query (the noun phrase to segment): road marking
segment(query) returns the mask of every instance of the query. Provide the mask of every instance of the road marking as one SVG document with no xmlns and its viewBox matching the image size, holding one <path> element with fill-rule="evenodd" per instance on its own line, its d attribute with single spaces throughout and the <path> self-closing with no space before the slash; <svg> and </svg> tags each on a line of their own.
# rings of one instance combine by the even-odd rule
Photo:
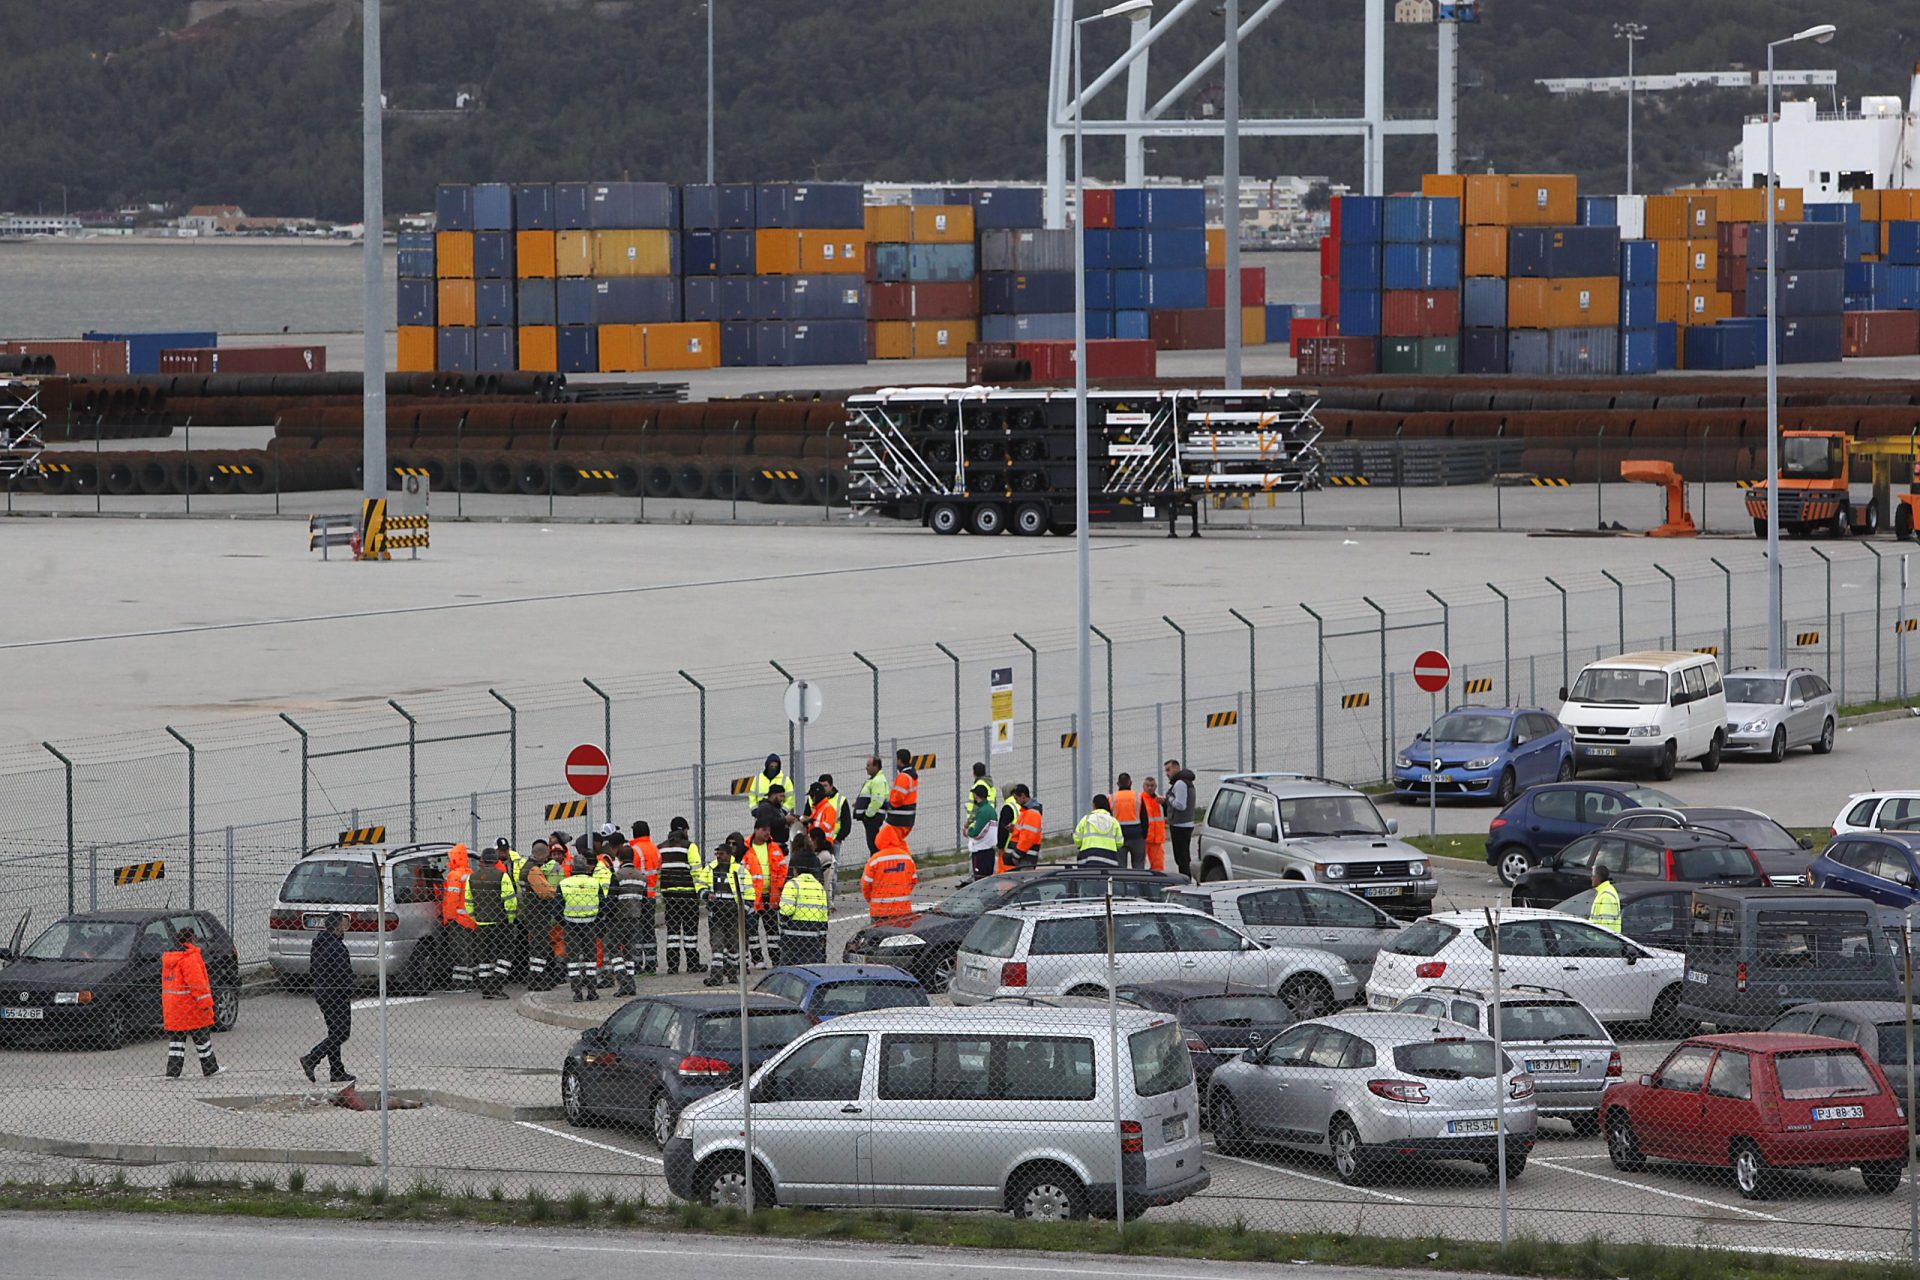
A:
<svg viewBox="0 0 1920 1280">
<path fill-rule="evenodd" d="M 517 1125 L 590 1147 L 631 1158 L 640 1161 L 663 1166 L 664 1162 L 661 1158 L 647 1155 L 624 1148 L 596 1141 L 530 1121 L 514 1121 Z"/>
<path fill-rule="evenodd" d="M 1206 1150 L 1209 1157 L 1240 1164 L 1264 1172 L 1298 1178 L 1381 1199 L 1400 1204 L 1411 1205 L 1416 1202 L 1383 1192 L 1361 1187 L 1352 1187 L 1333 1179 L 1308 1174 L 1285 1167 L 1269 1165 L 1223 1154 L 1208 1146 Z"/>
<path fill-rule="evenodd" d="M 1552 1159 L 1535 1157 L 1532 1163 L 1633 1190 L 1665 1197 L 1705 1207 L 1738 1213 L 1766 1221 L 1778 1223 L 1781 1219 L 1772 1215 L 1738 1206 L 1635 1183 L 1623 1179 L 1579 1169 L 1568 1168 L 1554 1163 Z"/>
<path fill-rule="evenodd" d="M 433 998 L 429 996 L 403 996 L 399 997 L 389 996 L 385 1002 L 389 1008 L 428 1001 Z M 352 1001 L 351 1008 L 356 1011 L 377 1010 L 381 1003 L 378 997 L 367 997 Z"/>
</svg>

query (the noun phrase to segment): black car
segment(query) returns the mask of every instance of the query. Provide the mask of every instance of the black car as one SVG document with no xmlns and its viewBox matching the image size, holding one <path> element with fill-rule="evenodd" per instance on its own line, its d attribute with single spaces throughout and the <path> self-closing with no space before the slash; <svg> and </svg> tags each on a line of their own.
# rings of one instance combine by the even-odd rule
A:
<svg viewBox="0 0 1920 1280">
<path fill-rule="evenodd" d="M 641 1123 L 664 1150 L 681 1110 L 692 1101 L 738 1082 L 741 1077 L 740 995 L 736 992 L 651 996 L 626 1003 L 597 1027 L 585 1031 L 568 1053 L 562 1072 L 562 1101 L 568 1121 L 578 1128 L 605 1121 Z M 809 1015 L 788 999 L 750 993 L 748 1009 L 752 1070 L 815 1024 Z"/>
<path fill-rule="evenodd" d="M 956 950 L 979 916 L 987 911 L 1010 906 L 1103 898 L 1110 878 L 1116 897 L 1161 901 L 1167 889 L 1188 883 L 1183 875 L 1145 870 L 1099 870 L 1072 865 L 1058 865 L 989 876 L 966 885 L 927 910 L 895 918 L 857 930 L 846 943 L 842 959 L 848 963 L 893 965 L 914 975 L 931 994 L 947 991 Z"/>
<path fill-rule="evenodd" d="M 1248 1049 L 1262 1044 L 1296 1021 L 1290 1004 L 1277 996 L 1257 992 L 1225 991 L 1217 984 L 1181 981 L 1120 985 L 1116 991 L 1121 999 L 1148 1009 L 1173 1015 L 1180 1025 L 1193 1064 L 1195 1083 L 1203 1094 L 1216 1065 L 1240 1056 Z"/>
<path fill-rule="evenodd" d="M 1757 810 L 1742 807 L 1684 806 L 1675 808 L 1653 807 L 1626 810 L 1609 825 L 1610 830 L 1636 829 L 1647 830 L 1673 829 L 1691 826 L 1717 830 L 1752 848 L 1771 884 L 1784 887 L 1811 883 L 1808 877 L 1812 843 L 1808 837 L 1796 837 L 1769 816 Z"/>
<path fill-rule="evenodd" d="M 1620 880 L 1616 885 L 1622 908 L 1622 933 L 1630 939 L 1648 946 L 1680 952 L 1685 952 L 1690 926 L 1690 908 L 1695 884 L 1685 882 Z M 1556 911 L 1589 919 L 1595 890 L 1588 888 L 1552 907 Z"/>
<path fill-rule="evenodd" d="M 1513 889 L 1512 904 L 1523 907 L 1549 907 L 1591 887 L 1592 868 L 1598 863 L 1606 865 L 1613 880 L 1681 881 L 1722 886 L 1765 886 L 1767 881 L 1755 854 L 1748 847 L 1713 829 L 1606 830 L 1583 836 L 1522 875 Z"/>
<path fill-rule="evenodd" d="M 163 953 L 176 947 L 178 930 L 192 927 L 205 960 L 213 994 L 216 1031 L 231 1030 L 239 1013 L 239 964 L 233 940 L 218 920 L 205 911 L 152 909 L 75 913 L 56 920 L 16 954 L 10 947 L 0 953 L 0 1046 L 66 1042 L 82 1048 L 113 1048 L 161 1028 L 161 965 Z"/>
</svg>

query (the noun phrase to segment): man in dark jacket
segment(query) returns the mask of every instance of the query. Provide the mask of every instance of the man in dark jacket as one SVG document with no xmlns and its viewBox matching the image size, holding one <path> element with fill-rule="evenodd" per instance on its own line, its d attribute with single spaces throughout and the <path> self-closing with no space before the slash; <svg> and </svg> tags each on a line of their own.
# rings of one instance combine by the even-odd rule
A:
<svg viewBox="0 0 1920 1280">
<path fill-rule="evenodd" d="M 310 979 L 313 993 L 325 1023 L 326 1036 L 300 1059 L 301 1066 L 310 1081 L 315 1079 L 316 1066 L 323 1057 L 329 1061 L 331 1082 L 350 1083 L 356 1078 L 344 1067 L 341 1050 L 351 1033 L 351 1002 L 356 985 L 350 957 L 343 940 L 346 929 L 346 916 L 336 911 L 327 917 L 325 928 L 313 941 L 310 959 Z"/>
</svg>

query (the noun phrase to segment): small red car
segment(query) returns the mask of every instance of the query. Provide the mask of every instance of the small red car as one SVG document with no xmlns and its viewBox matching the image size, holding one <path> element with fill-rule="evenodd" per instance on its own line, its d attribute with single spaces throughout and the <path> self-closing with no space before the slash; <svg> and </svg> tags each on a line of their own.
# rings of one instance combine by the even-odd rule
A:
<svg viewBox="0 0 1920 1280">
<path fill-rule="evenodd" d="M 1859 1167 L 1869 1193 L 1886 1194 L 1898 1187 L 1906 1160 L 1906 1120 L 1904 1110 L 1877 1063 L 1849 1041 L 1804 1034 L 1759 1032 L 1694 1036 L 1675 1048 L 1655 1073 L 1607 1089 L 1600 1108 L 1612 1164 L 1621 1171 L 1639 1172 L 1650 1156 L 1700 1165 L 1731 1166 L 1738 1190 L 1748 1199 L 1764 1198 L 1775 1184 L 1775 1169 Z"/>
</svg>

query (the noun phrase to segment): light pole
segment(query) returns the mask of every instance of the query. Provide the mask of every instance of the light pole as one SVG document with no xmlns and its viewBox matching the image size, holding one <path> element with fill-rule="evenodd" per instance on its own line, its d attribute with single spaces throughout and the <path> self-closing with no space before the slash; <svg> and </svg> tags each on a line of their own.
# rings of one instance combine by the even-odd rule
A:
<svg viewBox="0 0 1920 1280">
<path fill-rule="evenodd" d="M 1085 284 L 1083 103 L 1074 112 L 1075 217 L 1072 227 L 1075 281 L 1075 516 L 1077 705 L 1079 732 L 1092 739 L 1092 689 L 1089 514 L 1090 508 L 1089 427 Z M 1082 28 L 1090 22 L 1126 15 L 1151 7 L 1152 0 L 1124 0 L 1097 13 L 1075 20 L 1073 30 L 1073 101 L 1079 105 L 1082 94 Z M 1093 794 L 1091 750 L 1076 753 L 1076 787 L 1080 796 L 1089 800 Z"/>
<path fill-rule="evenodd" d="M 715 23 L 714 7 L 717 0 L 706 0 L 705 6 L 707 22 L 707 123 L 706 146 L 706 182 L 710 185 L 715 183 Z"/>
<path fill-rule="evenodd" d="M 1632 22 L 1614 23 L 1614 37 L 1627 41 L 1627 142 L 1626 195 L 1634 195 L 1634 102 L 1635 84 L 1634 61 L 1635 45 L 1645 38 L 1647 28 L 1643 24 Z"/>
<path fill-rule="evenodd" d="M 1242 308 L 1240 268 L 1240 181 L 1239 0 L 1225 0 L 1223 8 L 1225 24 L 1224 89 L 1223 220 L 1225 224 L 1224 363 L 1224 388 L 1238 391 L 1242 383 Z"/>
<path fill-rule="evenodd" d="M 1767 506 L 1766 527 L 1768 584 L 1767 613 L 1769 667 L 1779 670 L 1784 660 L 1783 609 L 1783 580 L 1779 542 L 1779 439 L 1777 382 L 1778 344 L 1777 275 L 1778 244 L 1775 233 L 1776 182 L 1774 140 L 1775 115 L 1775 49 L 1781 45 L 1811 40 L 1823 44 L 1831 41 L 1836 31 L 1834 24 L 1819 24 L 1767 44 L 1767 84 L 1766 263 L 1767 285 L 1766 333 L 1767 463 Z"/>
</svg>

